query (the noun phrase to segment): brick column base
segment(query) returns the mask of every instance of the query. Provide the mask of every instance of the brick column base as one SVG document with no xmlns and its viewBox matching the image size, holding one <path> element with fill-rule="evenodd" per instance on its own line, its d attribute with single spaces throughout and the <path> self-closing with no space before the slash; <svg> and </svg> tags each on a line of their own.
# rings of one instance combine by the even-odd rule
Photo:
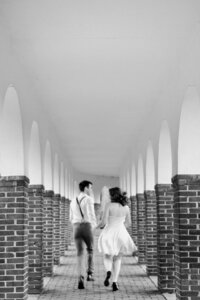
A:
<svg viewBox="0 0 200 300">
<path fill-rule="evenodd" d="M 69 245 L 69 233 L 68 235 L 69 227 L 69 200 L 67 199 L 65 199 L 65 250 L 67 250 Z"/>
<path fill-rule="evenodd" d="M 60 204 L 60 227 L 61 225 L 60 230 L 60 255 L 63 256 L 64 256 L 65 252 L 65 197 L 61 197 Z"/>
<path fill-rule="evenodd" d="M 131 217 L 132 227 L 132 231 L 131 235 L 135 244 L 138 245 L 137 237 L 138 233 L 137 211 L 137 198 L 136 196 L 132 196 L 130 197 L 131 205 Z"/>
<path fill-rule="evenodd" d="M 171 293 L 175 291 L 174 265 L 174 211 L 173 206 L 174 208 L 173 195 L 174 193 L 171 184 L 157 184 L 155 187 L 156 192 L 157 204 L 157 225 L 158 231 L 157 235 L 158 251 L 158 288 L 162 293 L 166 292 Z"/>
<path fill-rule="evenodd" d="M 155 191 L 145 191 L 144 196 L 145 194 L 146 204 L 146 214 L 145 212 L 146 218 L 146 267 L 147 275 L 150 276 L 157 275 L 157 209 L 156 196 Z"/>
<path fill-rule="evenodd" d="M 29 221 L 28 226 L 28 232 L 29 258 L 28 281 L 28 294 L 38 294 L 42 292 L 43 288 L 43 201 L 44 185 L 30 185 L 28 190 L 29 202 L 28 217 Z"/>
<path fill-rule="evenodd" d="M 132 235 L 132 223 L 131 226 L 128 227 L 127 230 L 131 237 Z M 128 206 L 130 210 L 130 214 L 131 212 L 131 200 L 132 199 L 128 198 Z"/>
<path fill-rule="evenodd" d="M 61 232 L 60 234 L 61 226 L 60 208 L 61 204 L 61 198 L 60 194 L 56 194 L 54 195 L 53 204 L 53 240 L 54 258 L 54 263 L 55 265 L 59 265 L 60 264 L 61 248 Z"/>
<path fill-rule="evenodd" d="M 200 237 L 200 187 L 200 175 L 176 175 L 172 180 L 175 192 L 174 196 L 175 220 L 175 263 L 176 285 L 176 298 L 181 300 L 200 299 Z"/>
<path fill-rule="evenodd" d="M 26 300 L 28 297 L 28 186 L 29 180 L 24 176 L 9 176 L 0 178 L 0 245 L 0 261 L 1 265 L 0 278 L 0 299 L 21 299 Z"/>
<path fill-rule="evenodd" d="M 43 255 L 44 259 L 43 260 L 43 275 L 49 277 L 53 275 L 53 200 L 54 192 L 52 191 L 45 191 L 44 194 L 44 202 L 43 229 Z"/>
<path fill-rule="evenodd" d="M 138 263 L 143 264 L 147 263 L 146 262 L 145 257 L 147 256 L 145 255 L 146 249 L 146 230 L 145 225 L 146 221 L 145 212 L 145 201 L 144 194 L 141 193 L 136 195 L 137 199 L 137 216 L 138 224 L 137 222 L 138 228 Z"/>
</svg>

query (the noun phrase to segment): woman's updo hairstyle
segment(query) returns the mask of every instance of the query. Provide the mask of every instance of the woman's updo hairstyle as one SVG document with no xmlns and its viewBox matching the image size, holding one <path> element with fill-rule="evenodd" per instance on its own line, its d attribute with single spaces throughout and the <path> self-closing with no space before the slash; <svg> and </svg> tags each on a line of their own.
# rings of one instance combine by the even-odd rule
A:
<svg viewBox="0 0 200 300">
<path fill-rule="evenodd" d="M 111 201 L 112 202 L 119 203 L 123 206 L 127 205 L 128 203 L 128 199 L 126 195 L 126 192 L 122 192 L 120 188 L 118 187 L 113 187 L 115 188 L 110 188 L 109 190 Z"/>
</svg>

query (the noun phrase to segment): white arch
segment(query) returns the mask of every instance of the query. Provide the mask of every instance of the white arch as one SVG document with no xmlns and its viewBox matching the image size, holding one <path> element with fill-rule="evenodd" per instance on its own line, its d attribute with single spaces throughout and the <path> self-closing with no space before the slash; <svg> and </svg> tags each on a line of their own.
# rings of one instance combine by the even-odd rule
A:
<svg viewBox="0 0 200 300">
<path fill-rule="evenodd" d="M 142 156 L 140 153 L 138 160 L 138 168 L 137 183 L 137 193 L 144 193 L 144 174 L 143 161 Z"/>
<path fill-rule="evenodd" d="M 74 184 L 74 197 L 77 197 L 79 193 L 79 190 L 77 181 L 75 179 Z"/>
<path fill-rule="evenodd" d="M 195 87 L 189 87 L 187 90 L 182 107 L 180 119 L 179 133 L 178 146 L 178 174 L 200 174 L 200 101 L 199 96 Z"/>
<path fill-rule="evenodd" d="M 53 189 L 55 194 L 59 194 L 60 190 L 59 192 L 59 166 L 58 155 L 56 152 L 54 159 L 54 165 L 53 180 Z"/>
<path fill-rule="evenodd" d="M 122 174 L 120 172 L 119 182 L 119 186 L 122 191 Z"/>
<path fill-rule="evenodd" d="M 68 191 L 69 193 L 68 184 L 68 171 L 66 167 L 65 170 L 65 198 L 67 198 L 68 200 L 69 196 Z"/>
<path fill-rule="evenodd" d="M 60 167 L 60 194 L 63 198 L 65 194 L 64 181 L 64 166 L 63 162 L 61 162 Z"/>
<path fill-rule="evenodd" d="M 123 172 L 123 185 L 122 183 L 123 187 L 123 191 L 127 192 L 126 191 L 127 183 L 126 184 L 127 180 L 125 173 L 125 169 Z"/>
<path fill-rule="evenodd" d="M 136 164 L 132 163 L 131 172 L 131 196 L 135 196 L 136 194 L 136 170 L 135 165 Z"/>
<path fill-rule="evenodd" d="M 153 150 L 152 143 L 150 140 L 148 143 L 146 158 L 146 185 L 145 189 L 148 190 L 154 190 L 155 184 L 155 166 L 154 155 Z"/>
<path fill-rule="evenodd" d="M 127 196 L 130 197 L 131 195 L 131 183 L 130 172 L 129 168 L 127 168 L 126 177 L 127 178 L 126 183 L 127 183 L 126 188 Z"/>
<path fill-rule="evenodd" d="M 164 184 L 168 184 L 171 183 L 172 171 L 172 159 L 171 142 L 170 133 L 167 121 L 165 119 L 162 124 L 160 134 L 159 142 L 158 159 L 158 183 Z"/>
<path fill-rule="evenodd" d="M 24 175 L 24 145 L 23 140 L 22 121 L 20 108 L 18 96 L 16 91 L 13 86 L 9 86 L 6 92 L 4 100 L 2 116 L 0 127 L 0 169 L 1 175 L 5 176 L 9 176 Z"/>
<path fill-rule="evenodd" d="M 52 164 L 51 151 L 51 147 L 49 142 L 47 139 L 45 147 L 44 165 L 44 186 L 46 190 L 51 190 L 53 189 L 52 178 Z"/>
<path fill-rule="evenodd" d="M 30 143 L 29 148 L 28 167 L 28 174 L 30 182 L 30 184 L 42 184 L 42 174 L 41 155 L 40 145 L 39 132 L 38 125 L 36 121 L 33 121 L 31 129 Z"/>
<path fill-rule="evenodd" d="M 71 187 L 71 176 L 69 171 L 68 176 L 68 185 L 69 195 L 69 199 L 72 200 Z"/>
</svg>

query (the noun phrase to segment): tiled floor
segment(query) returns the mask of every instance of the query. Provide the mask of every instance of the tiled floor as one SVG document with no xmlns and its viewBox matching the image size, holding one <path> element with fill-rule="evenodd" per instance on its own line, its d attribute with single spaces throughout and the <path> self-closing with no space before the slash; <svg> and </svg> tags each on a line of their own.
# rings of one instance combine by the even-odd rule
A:
<svg viewBox="0 0 200 300">
<path fill-rule="evenodd" d="M 121 272 L 118 280 L 119 284 L 120 290 L 116 292 L 112 292 L 111 287 L 104 287 L 103 283 L 105 275 L 105 271 L 104 269 L 102 255 L 98 253 L 97 249 L 95 249 L 95 282 L 85 282 L 85 290 L 78 290 L 77 287 L 76 264 L 76 254 L 74 246 L 72 244 L 67 252 L 66 250 L 65 256 L 61 258 L 61 265 L 55 268 L 53 278 L 45 278 L 45 285 L 43 293 L 40 295 L 29 295 L 28 300 L 62 300 L 66 299 L 96 300 L 115 300 L 119 299 L 126 300 L 130 299 L 147 300 L 153 299 L 154 300 L 174 300 L 176 295 L 163 295 L 158 292 L 156 285 L 156 278 L 148 278 L 143 267 L 137 264 L 136 258 L 129 256 L 123 256 Z M 98 237 L 98 231 L 96 234 L 96 240 Z"/>
</svg>

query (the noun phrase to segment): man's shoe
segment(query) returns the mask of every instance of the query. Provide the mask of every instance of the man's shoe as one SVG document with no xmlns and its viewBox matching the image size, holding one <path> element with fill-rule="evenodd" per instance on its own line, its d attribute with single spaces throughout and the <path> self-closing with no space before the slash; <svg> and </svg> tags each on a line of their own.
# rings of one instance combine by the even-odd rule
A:
<svg viewBox="0 0 200 300">
<path fill-rule="evenodd" d="M 117 282 L 113 282 L 112 287 L 113 291 L 115 291 L 119 290 L 118 283 Z"/>
<path fill-rule="evenodd" d="M 111 271 L 109 271 L 108 270 L 107 275 L 104 282 L 104 286 L 109 286 L 109 280 L 111 276 Z"/>
<path fill-rule="evenodd" d="M 85 288 L 84 285 L 84 277 L 82 276 L 80 276 L 78 283 L 78 289 L 84 289 Z"/>
<path fill-rule="evenodd" d="M 88 274 L 87 277 L 87 281 L 94 281 L 94 278 L 92 274 Z"/>
</svg>

